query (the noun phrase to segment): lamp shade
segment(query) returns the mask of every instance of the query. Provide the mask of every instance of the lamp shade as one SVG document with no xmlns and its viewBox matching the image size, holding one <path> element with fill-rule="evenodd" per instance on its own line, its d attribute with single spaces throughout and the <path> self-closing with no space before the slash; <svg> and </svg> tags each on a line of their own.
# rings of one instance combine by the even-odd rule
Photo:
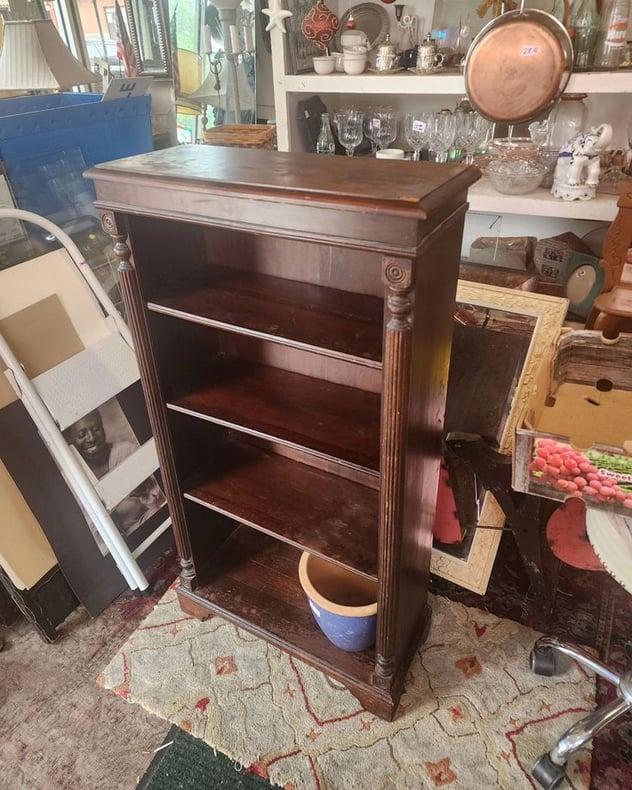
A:
<svg viewBox="0 0 632 790">
<path fill-rule="evenodd" d="M 217 79 L 213 73 L 209 72 L 200 87 L 194 92 L 190 94 L 187 98 L 192 101 L 202 104 L 215 104 L 221 100 L 221 97 L 225 97 L 226 93 L 226 79 L 220 79 L 220 85 L 219 96 L 215 86 Z"/>
<path fill-rule="evenodd" d="M 4 24 L 4 41 L 0 58 L 0 89 L 9 90 L 51 90 L 98 82 L 100 78 L 88 69 L 72 55 L 64 43 L 50 18 L 45 20 L 9 21 Z"/>
</svg>

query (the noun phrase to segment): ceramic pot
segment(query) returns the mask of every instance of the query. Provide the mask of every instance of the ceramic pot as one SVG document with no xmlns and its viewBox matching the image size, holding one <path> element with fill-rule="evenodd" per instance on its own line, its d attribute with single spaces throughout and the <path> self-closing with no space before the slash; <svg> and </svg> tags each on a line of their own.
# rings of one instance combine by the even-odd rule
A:
<svg viewBox="0 0 632 790">
<path fill-rule="evenodd" d="M 377 613 L 377 583 L 354 572 L 304 551 L 299 562 L 299 577 L 301 585 L 308 598 L 309 605 L 316 622 L 327 638 L 340 649 L 352 652 L 366 650 L 374 644 L 375 640 Z"/>
</svg>

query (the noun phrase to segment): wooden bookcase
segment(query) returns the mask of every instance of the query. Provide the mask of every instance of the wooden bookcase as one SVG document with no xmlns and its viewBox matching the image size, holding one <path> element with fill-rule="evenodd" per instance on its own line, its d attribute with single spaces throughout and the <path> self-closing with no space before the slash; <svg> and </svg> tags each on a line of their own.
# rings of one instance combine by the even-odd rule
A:
<svg viewBox="0 0 632 790">
<path fill-rule="evenodd" d="M 429 625 L 427 586 L 459 258 L 468 187 L 479 175 L 473 167 L 298 154 L 208 146 L 181 146 L 91 168 L 104 227 L 113 237 L 120 262 L 121 287 L 136 347 L 181 562 L 180 605 L 200 619 L 216 613 L 306 661 L 345 684 L 369 710 L 388 720 L 394 715 L 408 666 Z M 375 649 L 349 654 L 331 645 L 315 624 L 298 580 L 298 559 L 305 549 L 378 580 L 378 625 Z"/>
</svg>

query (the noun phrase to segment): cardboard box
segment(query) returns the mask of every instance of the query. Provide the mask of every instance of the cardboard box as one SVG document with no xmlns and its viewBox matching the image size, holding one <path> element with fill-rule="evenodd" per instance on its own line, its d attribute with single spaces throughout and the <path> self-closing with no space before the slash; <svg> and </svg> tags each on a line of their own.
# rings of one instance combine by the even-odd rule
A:
<svg viewBox="0 0 632 790">
<path fill-rule="evenodd" d="M 589 505 L 632 517 L 632 335 L 621 334 L 615 343 L 604 341 L 599 332 L 581 330 L 566 332 L 561 336 L 552 366 L 548 391 L 538 394 L 522 428 L 517 430 L 514 454 L 513 489 L 564 502 L 569 497 L 580 497 Z"/>
</svg>

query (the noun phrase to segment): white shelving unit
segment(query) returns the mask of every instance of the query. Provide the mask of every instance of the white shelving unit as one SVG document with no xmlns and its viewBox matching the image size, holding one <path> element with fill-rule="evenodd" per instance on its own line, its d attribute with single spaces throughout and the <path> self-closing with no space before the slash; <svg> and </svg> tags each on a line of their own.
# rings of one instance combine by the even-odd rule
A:
<svg viewBox="0 0 632 790">
<path fill-rule="evenodd" d="M 352 76 L 342 73 L 336 73 L 329 75 L 319 75 L 312 73 L 297 75 L 279 75 L 279 79 L 275 79 L 275 84 L 283 87 L 283 93 L 354 94 L 396 94 L 417 96 L 428 95 L 456 96 L 465 94 L 464 77 L 458 73 L 426 75 L 418 75 L 411 72 L 403 72 L 386 76 L 374 73 L 367 72 L 358 76 Z M 632 89 L 632 73 L 628 72 L 614 73 L 589 72 L 572 74 L 565 92 L 595 94 L 599 93 L 610 94 L 630 93 Z"/>
<path fill-rule="evenodd" d="M 418 100 L 438 101 L 442 97 L 453 97 L 465 95 L 464 77 L 458 73 L 439 74 L 424 76 L 406 72 L 387 76 L 368 72 L 358 76 L 336 73 L 329 75 L 310 73 L 291 75 L 285 73 L 285 48 L 282 34 L 275 28 L 272 32 L 272 54 L 278 150 L 298 150 L 300 145 L 296 120 L 296 107 L 299 99 L 319 94 L 327 104 L 328 96 L 334 104 L 341 97 L 390 97 L 402 102 L 408 97 Z M 533 226 L 539 217 L 548 219 L 547 234 L 552 220 L 575 220 L 599 222 L 611 222 L 616 214 L 616 197 L 612 195 L 599 195 L 593 200 L 568 202 L 552 197 L 548 190 L 542 189 L 525 196 L 509 196 L 498 193 L 485 178 L 469 190 L 470 214 L 507 215 L 514 218 L 510 225 L 515 228 L 521 217 L 530 218 L 523 224 Z M 578 73 L 571 76 L 566 92 L 587 93 L 590 100 L 606 107 L 602 120 L 632 112 L 632 73 L 623 71 Z"/>
<path fill-rule="evenodd" d="M 588 201 L 566 201 L 552 197 L 548 189 L 540 189 L 526 195 L 516 196 L 499 194 L 487 179 L 482 179 L 468 189 L 468 198 L 471 212 L 495 214 L 532 216 L 544 216 L 550 218 L 591 220 L 596 221 L 611 222 L 617 213 L 616 196 L 608 194 L 600 194 Z"/>
</svg>

